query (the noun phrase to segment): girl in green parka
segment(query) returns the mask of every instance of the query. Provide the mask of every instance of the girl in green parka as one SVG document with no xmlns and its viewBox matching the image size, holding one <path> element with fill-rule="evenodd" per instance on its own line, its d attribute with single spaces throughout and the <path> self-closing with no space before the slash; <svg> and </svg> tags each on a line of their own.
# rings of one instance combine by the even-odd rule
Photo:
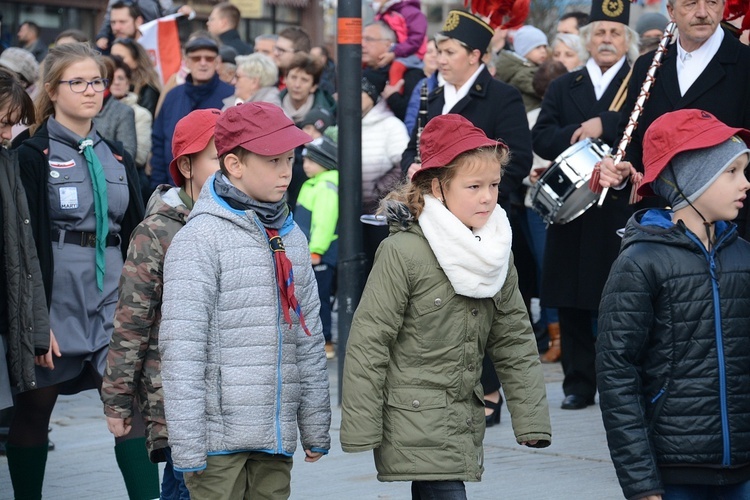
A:
<svg viewBox="0 0 750 500">
<path fill-rule="evenodd" d="M 412 481 L 412 498 L 466 499 L 464 481 L 480 481 L 483 473 L 484 402 L 481 381 L 482 359 L 487 351 L 503 385 L 518 444 L 541 448 L 551 444 L 551 431 L 542 370 L 533 333 L 518 285 L 511 250 L 511 229 L 505 212 L 496 204 L 502 167 L 508 160 L 508 149 L 503 143 L 494 141 L 460 115 L 451 114 L 434 117 L 423 130 L 419 144 L 423 162 L 409 184 L 386 198 L 381 206 L 389 218 L 392 234 L 381 244 L 350 331 L 343 377 L 341 441 L 344 452 L 374 450 L 379 481 Z"/>
</svg>

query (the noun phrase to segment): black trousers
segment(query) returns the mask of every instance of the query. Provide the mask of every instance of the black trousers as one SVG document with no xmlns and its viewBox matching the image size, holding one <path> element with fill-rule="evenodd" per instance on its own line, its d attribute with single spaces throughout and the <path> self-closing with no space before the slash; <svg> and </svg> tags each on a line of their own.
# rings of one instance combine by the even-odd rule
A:
<svg viewBox="0 0 750 500">
<path fill-rule="evenodd" d="M 565 396 L 576 395 L 593 400 L 596 392 L 595 352 L 596 319 L 598 315 L 596 311 L 567 308 L 558 308 L 561 333 L 562 364 L 564 375 L 563 388 Z"/>
</svg>

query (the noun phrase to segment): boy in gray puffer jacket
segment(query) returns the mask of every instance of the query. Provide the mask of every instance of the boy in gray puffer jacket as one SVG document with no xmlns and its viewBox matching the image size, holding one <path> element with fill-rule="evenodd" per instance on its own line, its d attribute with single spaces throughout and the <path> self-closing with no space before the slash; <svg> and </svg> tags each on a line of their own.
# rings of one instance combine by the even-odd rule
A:
<svg viewBox="0 0 750 500">
<path fill-rule="evenodd" d="M 298 427 L 307 462 L 315 462 L 330 449 L 329 431 L 331 414 L 323 336 L 319 314 L 320 304 L 306 239 L 290 215 L 284 196 L 291 177 L 294 148 L 312 139 L 296 127 L 277 106 L 266 103 L 248 103 L 227 110 L 216 123 L 215 140 L 221 170 L 207 181 L 185 227 L 175 237 L 166 256 L 160 342 L 166 418 L 175 470 L 184 472 L 191 498 L 287 498 Z"/>
</svg>

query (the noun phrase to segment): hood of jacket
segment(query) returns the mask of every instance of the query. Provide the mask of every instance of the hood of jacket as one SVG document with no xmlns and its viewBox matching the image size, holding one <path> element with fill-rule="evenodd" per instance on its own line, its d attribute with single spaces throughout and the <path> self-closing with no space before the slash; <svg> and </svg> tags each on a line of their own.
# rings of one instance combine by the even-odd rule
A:
<svg viewBox="0 0 750 500">
<path fill-rule="evenodd" d="M 265 242 L 267 238 L 265 234 L 261 232 L 261 224 L 253 210 L 240 210 L 233 208 L 223 199 L 217 194 L 214 185 L 214 181 L 219 173 L 217 172 L 206 181 L 202 189 L 198 199 L 189 216 L 188 220 L 206 215 L 224 219 L 253 233 L 257 233 L 260 238 Z M 291 231 L 295 225 L 291 211 L 280 230 L 279 235 L 283 237 Z"/>
<path fill-rule="evenodd" d="M 175 187 L 165 184 L 161 184 L 155 190 L 147 203 L 146 210 L 146 217 L 158 214 L 178 222 L 184 225 L 190 213 L 190 211 L 180 198 L 179 193 L 180 188 Z"/>
<path fill-rule="evenodd" d="M 502 50 L 498 58 L 496 65 L 496 78 L 504 82 L 510 81 L 517 72 L 523 68 L 533 67 L 533 64 L 516 53 L 508 50 Z"/>
<path fill-rule="evenodd" d="M 375 105 L 362 119 L 362 125 L 365 126 L 376 124 L 381 122 L 390 117 L 395 116 L 388 106 L 385 99 L 381 99 Z"/>
<path fill-rule="evenodd" d="M 637 242 L 649 242 L 682 247 L 697 253 L 703 253 L 704 247 L 696 241 L 696 236 L 689 231 L 681 221 L 675 223 L 671 221 L 672 212 L 665 209 L 644 209 L 635 213 L 627 223 L 623 237 L 621 251 Z M 738 237 L 735 223 L 719 221 L 715 223 L 716 239 L 716 246 L 713 250 L 718 250 L 732 242 Z"/>
</svg>

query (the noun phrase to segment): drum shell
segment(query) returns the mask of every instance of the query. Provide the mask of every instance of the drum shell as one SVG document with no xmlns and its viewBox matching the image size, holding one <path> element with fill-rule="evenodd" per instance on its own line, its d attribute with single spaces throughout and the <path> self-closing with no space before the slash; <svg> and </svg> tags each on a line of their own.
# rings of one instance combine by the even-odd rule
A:
<svg viewBox="0 0 750 500">
<path fill-rule="evenodd" d="M 564 224 L 573 220 L 581 215 L 596 202 L 598 195 L 588 188 L 588 184 L 593 172 L 595 164 L 610 152 L 610 147 L 599 140 L 589 138 L 572 145 L 557 157 L 553 163 L 544 173 L 539 180 L 531 189 L 532 208 L 549 224 Z"/>
</svg>

